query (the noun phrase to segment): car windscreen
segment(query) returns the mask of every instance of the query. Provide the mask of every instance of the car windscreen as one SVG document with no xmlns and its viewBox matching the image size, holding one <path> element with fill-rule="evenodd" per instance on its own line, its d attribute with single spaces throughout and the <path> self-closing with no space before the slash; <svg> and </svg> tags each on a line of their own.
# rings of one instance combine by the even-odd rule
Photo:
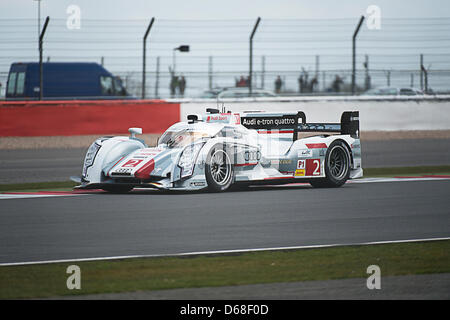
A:
<svg viewBox="0 0 450 320">
<path fill-rule="evenodd" d="M 178 148 L 183 147 L 196 141 L 200 139 L 210 137 L 209 133 L 205 131 L 201 131 L 186 129 L 183 130 L 174 132 L 175 131 L 166 131 L 161 137 L 158 142 L 158 144 L 165 144 L 171 148 Z"/>
</svg>

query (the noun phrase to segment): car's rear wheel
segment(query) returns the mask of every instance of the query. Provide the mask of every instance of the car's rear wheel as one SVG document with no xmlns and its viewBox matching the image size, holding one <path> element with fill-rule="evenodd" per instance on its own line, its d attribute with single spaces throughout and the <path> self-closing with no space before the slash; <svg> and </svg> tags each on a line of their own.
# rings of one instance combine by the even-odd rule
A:
<svg viewBox="0 0 450 320">
<path fill-rule="evenodd" d="M 108 192 L 111 193 L 119 194 L 122 193 L 127 193 L 133 189 L 133 187 L 131 186 L 124 186 L 116 185 L 112 185 L 110 186 L 106 186 L 102 188 L 103 190 Z"/>
<path fill-rule="evenodd" d="M 350 153 L 347 147 L 344 142 L 338 140 L 333 142 L 328 148 L 325 159 L 325 172 L 326 178 L 320 178 L 309 181 L 313 187 L 323 187 L 327 188 L 335 187 L 339 187 L 346 183 L 349 178 L 350 172 L 350 164 L 351 160 Z"/>
<path fill-rule="evenodd" d="M 232 185 L 234 177 L 234 171 L 233 166 L 231 162 L 230 157 L 222 145 L 218 144 L 213 147 L 208 155 L 205 167 L 205 172 L 206 178 L 208 185 L 208 190 L 215 192 L 221 192 L 227 190 Z"/>
</svg>

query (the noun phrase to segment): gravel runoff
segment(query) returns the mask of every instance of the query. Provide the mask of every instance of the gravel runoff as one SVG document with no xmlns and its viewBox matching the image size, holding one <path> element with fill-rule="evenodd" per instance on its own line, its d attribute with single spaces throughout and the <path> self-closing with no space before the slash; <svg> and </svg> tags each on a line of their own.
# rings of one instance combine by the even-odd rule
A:
<svg viewBox="0 0 450 320">
<path fill-rule="evenodd" d="M 86 148 L 97 138 L 103 135 L 84 135 L 80 136 L 56 136 L 34 137 L 0 137 L 0 150 L 29 149 L 58 149 L 65 148 L 69 149 L 74 148 Z M 388 140 L 411 139 L 450 139 L 450 130 L 432 130 L 428 131 L 361 131 L 361 141 L 379 141 Z M 157 140 L 161 134 L 145 134 L 140 137 L 145 140 L 148 145 L 152 146 L 156 145 Z M 126 135 L 122 133 L 120 134 L 106 134 L 103 136 Z"/>
</svg>

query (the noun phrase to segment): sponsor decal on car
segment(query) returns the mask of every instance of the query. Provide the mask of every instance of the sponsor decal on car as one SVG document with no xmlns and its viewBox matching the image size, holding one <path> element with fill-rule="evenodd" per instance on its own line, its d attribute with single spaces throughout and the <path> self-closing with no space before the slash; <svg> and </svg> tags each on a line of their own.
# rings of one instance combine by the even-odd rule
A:
<svg viewBox="0 0 450 320">
<path fill-rule="evenodd" d="M 296 177 L 299 176 L 305 176 L 305 170 L 303 169 L 298 169 L 295 171 L 295 175 Z"/>
<path fill-rule="evenodd" d="M 261 156 L 261 155 L 260 151 L 245 151 L 244 156 L 245 161 L 260 160 Z"/>
<path fill-rule="evenodd" d="M 298 157 L 301 158 L 311 158 L 313 155 L 313 150 L 309 149 L 305 149 L 301 150 L 298 150 Z"/>
<path fill-rule="evenodd" d="M 225 114 L 221 114 L 221 115 L 208 116 L 206 120 L 206 122 L 211 123 L 229 123 L 230 121 L 230 116 Z M 236 119 L 235 121 L 237 121 Z"/>
<path fill-rule="evenodd" d="M 298 118 L 297 115 L 284 115 L 282 116 L 271 116 L 263 117 L 259 116 L 249 117 L 249 116 L 241 118 L 241 124 L 250 129 L 271 129 L 288 128 L 292 128 L 296 126 L 298 122 Z"/>
<path fill-rule="evenodd" d="M 137 159 L 131 159 L 129 160 L 120 167 L 124 168 L 133 168 L 140 164 L 143 160 Z"/>
<path fill-rule="evenodd" d="M 206 183 L 204 182 L 191 182 L 190 185 L 192 186 L 201 187 L 206 186 Z"/>
<path fill-rule="evenodd" d="M 297 165 L 297 169 L 305 169 L 306 165 L 306 160 L 298 160 Z"/>
<path fill-rule="evenodd" d="M 272 165 L 284 165 L 291 164 L 292 162 L 292 160 L 288 159 L 275 159 L 270 161 Z"/>
</svg>

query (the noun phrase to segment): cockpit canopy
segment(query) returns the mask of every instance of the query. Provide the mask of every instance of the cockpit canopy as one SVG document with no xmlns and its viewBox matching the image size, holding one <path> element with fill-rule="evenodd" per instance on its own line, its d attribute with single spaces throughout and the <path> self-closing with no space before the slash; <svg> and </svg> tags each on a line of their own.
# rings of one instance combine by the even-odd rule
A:
<svg viewBox="0 0 450 320">
<path fill-rule="evenodd" d="M 198 140 L 203 139 L 210 138 L 216 135 L 224 126 L 223 124 L 207 124 L 199 122 L 193 123 L 180 122 L 173 125 L 169 128 L 166 131 L 160 138 L 157 145 L 166 145 L 170 148 L 180 148 L 192 143 L 196 142 Z"/>
</svg>

